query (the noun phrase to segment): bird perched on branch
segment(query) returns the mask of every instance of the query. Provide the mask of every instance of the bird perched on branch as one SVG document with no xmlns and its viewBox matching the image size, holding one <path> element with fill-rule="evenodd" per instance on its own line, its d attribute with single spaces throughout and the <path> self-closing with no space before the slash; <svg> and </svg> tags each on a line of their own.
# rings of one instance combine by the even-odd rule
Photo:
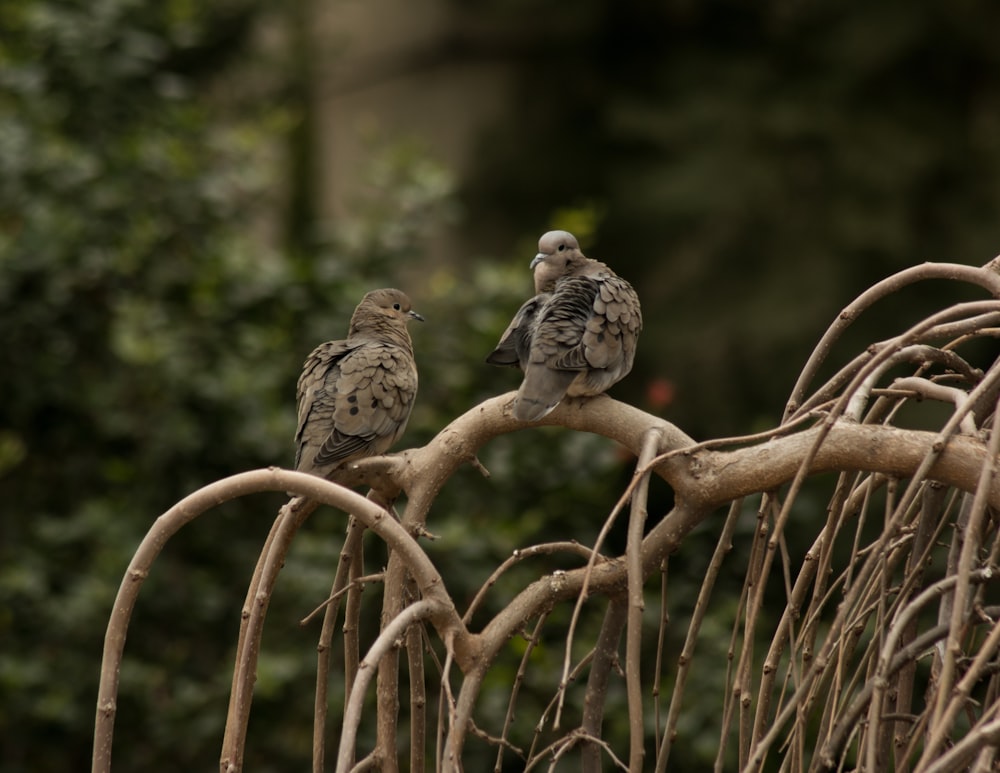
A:
<svg viewBox="0 0 1000 773">
<path fill-rule="evenodd" d="M 538 253 L 529 265 L 534 273 L 535 295 L 522 305 L 487 360 L 491 364 L 517 366 L 525 373 L 513 405 L 513 415 L 522 422 L 543 418 L 566 396 L 599 395 L 624 377 L 632 368 L 637 340 L 642 324 L 639 300 L 632 286 L 603 263 L 586 257 L 572 234 L 565 231 L 549 231 L 540 238 Z"/>
<path fill-rule="evenodd" d="M 308 356 L 298 383 L 298 426 L 295 436 L 296 451 L 295 469 L 325 478 L 334 477 L 336 470 L 354 459 L 385 453 L 404 432 L 417 390 L 418 378 L 407 321 L 425 319 L 412 309 L 408 296 L 397 289 L 378 289 L 366 294 L 353 313 L 346 340 L 322 343 Z"/>
</svg>

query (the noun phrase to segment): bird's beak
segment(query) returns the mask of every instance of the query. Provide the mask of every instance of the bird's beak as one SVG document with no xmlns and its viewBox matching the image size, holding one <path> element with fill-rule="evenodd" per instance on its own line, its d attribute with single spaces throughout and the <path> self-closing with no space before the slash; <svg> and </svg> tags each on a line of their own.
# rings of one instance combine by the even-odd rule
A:
<svg viewBox="0 0 1000 773">
<path fill-rule="evenodd" d="M 416 312 L 417 311 L 410 310 L 407 314 L 409 317 L 417 321 L 423 322 L 426 319 L 422 315 Z"/>
<path fill-rule="evenodd" d="M 544 253 L 538 253 L 533 259 L 529 265 L 529 269 L 533 270 L 537 265 L 548 256 Z"/>
</svg>

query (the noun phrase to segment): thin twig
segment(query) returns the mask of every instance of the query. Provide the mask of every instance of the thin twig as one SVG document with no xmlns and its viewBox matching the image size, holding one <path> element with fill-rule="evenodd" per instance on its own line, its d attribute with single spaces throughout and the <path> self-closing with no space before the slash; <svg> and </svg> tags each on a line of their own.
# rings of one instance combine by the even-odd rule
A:
<svg viewBox="0 0 1000 773">
<path fill-rule="evenodd" d="M 564 755 L 573 748 L 581 743 L 593 744 L 602 749 L 606 752 L 614 765 L 621 770 L 628 771 L 628 766 L 616 756 L 610 746 L 601 737 L 592 737 L 577 729 L 566 734 L 553 742 L 528 761 L 523 773 L 528 773 L 546 757 L 551 757 L 550 770 L 554 770 L 555 766 Z"/>
<path fill-rule="evenodd" d="M 611 671 L 617 663 L 619 642 L 627 620 L 627 595 L 616 595 L 610 599 L 596 643 L 583 702 L 583 716 L 581 728 L 585 738 L 601 738 L 601 729 Z M 600 747 L 594 744 L 584 743 L 582 751 L 581 770 L 585 773 L 600 773 L 602 769 Z"/>
<path fill-rule="evenodd" d="M 643 768 L 644 748 L 644 724 L 643 695 L 641 673 L 641 645 L 645 604 L 643 588 L 645 580 L 641 558 L 642 541 L 647 514 L 647 504 L 650 472 L 638 473 L 639 481 L 632 496 L 630 516 L 627 533 L 626 562 L 629 605 L 626 634 L 626 653 L 625 666 L 629 714 L 630 736 L 629 766 L 631 770 L 639 770 Z M 660 439 L 660 432 L 654 428 L 649 430 L 644 440 L 637 466 L 639 470 L 646 469 L 650 460 L 656 456 Z"/>
<path fill-rule="evenodd" d="M 422 623 L 408 627 L 406 634 L 406 645 L 409 683 L 410 713 L 410 773 L 424 773 L 426 760 L 427 695 L 424 664 L 424 652 L 425 624 Z M 416 597 L 417 591 L 415 583 L 409 577 L 408 594 Z"/>
<path fill-rule="evenodd" d="M 515 676 L 500 738 L 501 742 L 498 749 L 494 769 L 498 773 L 502 770 L 504 748 L 510 745 L 507 739 L 513 719 L 520 689 L 523 683 L 529 660 L 534 649 L 541 639 L 541 633 L 548 615 L 544 614 L 539 617 L 532 633 L 527 639 L 527 645 L 522 656 Z"/>
<path fill-rule="evenodd" d="M 339 585 L 335 582 L 327 599 L 322 602 L 298 622 L 300 626 L 306 626 L 318 615 L 337 602 L 351 590 L 356 589 L 363 590 L 364 586 L 370 583 L 380 582 L 384 581 L 384 572 L 377 572 L 352 579 L 351 582 Z"/>
<path fill-rule="evenodd" d="M 741 502 L 737 501 L 731 506 L 705 575 L 691 616 L 682 650 L 680 654 L 663 736 L 657 755 L 655 767 L 656 773 L 665 773 L 678 722 L 680 717 L 681 704 L 695 649 L 696 642 L 707 612 L 712 591 L 720 573 L 724 558 L 732 550 L 732 538 L 738 523 L 741 510 Z"/>
<path fill-rule="evenodd" d="M 465 624 L 470 624 L 475 613 L 484 600 L 487 593 L 509 569 L 521 562 L 530 558 L 542 555 L 552 555 L 564 552 L 581 556 L 589 561 L 595 557 L 595 551 L 575 541 L 561 541 L 536 545 L 525 548 L 516 549 L 490 576 L 482 586 L 473 599 L 463 617 Z M 604 556 L 596 553 L 596 558 L 598 562 L 606 560 Z"/>
<path fill-rule="evenodd" d="M 755 743 L 748 763 L 754 771 L 760 766 L 767 749 L 774 741 L 784 724 L 798 708 L 796 703 L 803 698 L 803 692 L 811 689 L 814 682 L 822 673 L 822 667 L 832 648 L 836 631 L 840 630 L 844 620 L 844 611 L 850 604 L 845 602 L 838 614 L 816 662 L 804 676 L 803 682 L 793 699 L 778 716 L 765 736 Z M 900 501 L 892 527 L 885 530 L 878 542 L 880 551 L 892 534 L 918 491 L 918 482 L 922 481 L 956 431 L 963 415 L 963 411 L 956 411 L 938 434 L 939 440 L 924 458 Z M 969 312 L 977 313 L 991 306 L 993 302 L 957 304 L 927 318 L 913 327 L 897 339 L 900 345 L 904 345 L 911 339 L 927 328 L 948 318 Z M 883 358 L 890 356 L 889 350 L 884 350 L 873 358 L 871 362 L 856 375 L 850 388 L 845 392 L 832 412 L 831 419 L 844 409 L 854 387 L 862 382 L 870 369 L 876 368 Z M 808 457 L 802 464 L 796 476 L 782 512 L 782 517 L 786 519 L 793 492 L 798 492 L 810 464 Z M 991 381 L 1000 377 L 997 369 L 993 371 L 974 389 L 974 393 L 989 389 Z M 863 565 L 859 579 L 863 584 L 874 570 L 875 562 L 871 557 Z M 826 433 L 822 432 L 813 447 L 816 451 Z M 824 423 L 824 428 L 832 425 Z"/>
<path fill-rule="evenodd" d="M 353 685 L 344 718 L 336 770 L 340 773 L 346 773 L 350 770 L 356 736 L 361 719 L 365 694 L 377 670 L 378 663 L 392 650 L 398 646 L 398 641 L 410 626 L 429 618 L 438 610 L 438 602 L 425 598 L 407 606 L 391 621 L 381 631 L 360 664 L 358 676 Z"/>
<path fill-rule="evenodd" d="M 605 522 L 595 541 L 590 557 L 584 570 L 583 582 L 571 618 L 566 638 L 562 675 L 559 688 L 559 698 L 553 724 L 554 728 L 559 728 L 566 688 L 568 684 L 571 661 L 572 646 L 576 629 L 583 605 L 587 598 L 592 572 L 597 563 L 601 547 L 616 519 L 631 495 L 641 477 L 634 475 L 630 484 L 626 490 L 619 498 Z"/>
<path fill-rule="evenodd" d="M 987 506 L 986 491 L 989 483 L 997 474 L 997 455 L 1000 450 L 1000 411 L 996 411 L 989 443 L 989 452 L 981 472 L 981 484 L 974 494 L 968 528 L 964 531 L 968 538 L 963 545 L 959 561 L 958 574 L 959 581 L 956 585 L 948 639 L 937 687 L 937 696 L 930 725 L 931 734 L 917 768 L 933 757 L 950 726 L 950 717 L 954 712 L 946 706 L 951 695 L 955 669 L 955 655 L 959 650 L 959 640 L 963 632 L 970 586 L 969 581 L 974 561 L 979 548 L 979 537 Z"/>
<path fill-rule="evenodd" d="M 326 722 L 328 714 L 328 697 L 331 648 L 340 599 L 343 586 L 352 587 L 348 582 L 349 573 L 360 551 L 364 532 L 364 528 L 356 518 L 350 516 L 329 600 L 320 607 L 325 610 L 317 650 L 317 669 L 313 727 L 313 773 L 322 773 L 325 769 L 326 741 Z M 306 624 L 308 617 L 299 624 Z"/>
<path fill-rule="evenodd" d="M 786 417 L 791 416 L 802 401 L 806 389 L 825 359 L 834 343 L 860 314 L 880 300 L 910 284 L 929 279 L 947 279 L 961 281 L 981 286 L 996 298 L 1000 296 L 1000 277 L 986 269 L 957 264 L 943 263 L 925 263 L 918 266 L 909 267 L 879 282 L 864 292 L 843 309 L 824 334 L 801 372 L 789 398 L 785 413 Z"/>
</svg>

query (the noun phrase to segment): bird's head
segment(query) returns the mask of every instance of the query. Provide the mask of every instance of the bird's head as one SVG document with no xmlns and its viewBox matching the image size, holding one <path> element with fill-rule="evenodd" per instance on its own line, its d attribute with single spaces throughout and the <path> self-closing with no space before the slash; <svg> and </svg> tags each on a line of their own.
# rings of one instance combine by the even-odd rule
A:
<svg viewBox="0 0 1000 773">
<path fill-rule="evenodd" d="M 424 321 L 424 317 L 412 309 L 412 305 L 408 296 L 402 291 L 391 288 L 386 288 L 371 291 L 366 294 L 355 311 L 351 321 L 351 331 L 370 324 L 378 320 L 404 326 L 410 320 Z"/>
<path fill-rule="evenodd" d="M 572 274 L 576 266 L 586 259 L 579 247 L 577 239 L 569 231 L 555 230 L 543 234 L 539 241 L 538 252 L 529 266 L 534 273 L 535 293 L 550 291 L 559 278 Z"/>
</svg>

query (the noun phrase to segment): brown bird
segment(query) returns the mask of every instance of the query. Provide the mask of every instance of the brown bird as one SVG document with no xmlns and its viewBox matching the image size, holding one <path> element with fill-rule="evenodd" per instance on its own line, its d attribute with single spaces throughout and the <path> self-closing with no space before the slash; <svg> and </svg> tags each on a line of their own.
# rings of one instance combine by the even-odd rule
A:
<svg viewBox="0 0 1000 773">
<path fill-rule="evenodd" d="M 538 312 L 551 297 L 551 293 L 541 293 L 527 300 L 518 310 L 502 335 L 495 349 L 487 358 L 488 363 L 496 365 L 507 365 L 524 369 L 530 354 L 531 341 Z"/>
<path fill-rule="evenodd" d="M 336 479 L 335 472 L 349 461 L 386 452 L 404 432 L 417 390 L 418 378 L 407 321 L 425 319 L 412 309 L 410 300 L 401 290 L 379 289 L 367 293 L 352 314 L 347 339 L 320 344 L 308 357 L 297 385 L 298 407 L 298 426 L 295 436 L 296 451 L 295 469 L 323 477 Z"/>
<path fill-rule="evenodd" d="M 567 231 L 550 231 L 539 240 L 539 252 L 531 262 L 536 294 L 520 308 L 487 361 L 493 364 L 519 366 L 525 373 L 513 405 L 513 416 L 522 421 L 538 420 L 548 413 L 566 396 L 599 395 L 624 377 L 632 368 L 637 340 L 642 324 L 639 300 L 633 288 L 603 263 L 587 258 L 582 252 L 575 237 Z"/>
</svg>

